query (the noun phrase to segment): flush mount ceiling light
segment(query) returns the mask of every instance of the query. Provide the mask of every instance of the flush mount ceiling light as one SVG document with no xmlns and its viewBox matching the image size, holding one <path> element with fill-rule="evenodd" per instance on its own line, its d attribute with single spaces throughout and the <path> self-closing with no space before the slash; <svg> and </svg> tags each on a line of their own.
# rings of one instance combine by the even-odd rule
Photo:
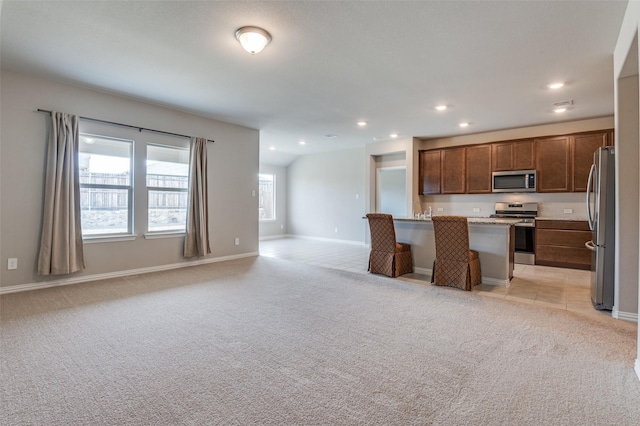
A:
<svg viewBox="0 0 640 426">
<path fill-rule="evenodd" d="M 237 39 L 245 50 L 252 54 L 260 53 L 271 40 L 270 34 L 266 31 L 260 28 L 251 26 L 246 26 L 237 30 L 235 34 Z"/>
<path fill-rule="evenodd" d="M 303 140 L 301 140 L 300 142 L 299 140 L 299 145 L 306 145 L 307 142 Z"/>
<path fill-rule="evenodd" d="M 460 124 L 459 122 L 459 127 L 464 128 L 465 128 L 469 126 L 469 123 L 467 122 L 461 122 Z"/>
<path fill-rule="evenodd" d="M 367 122 L 365 121 L 358 121 L 357 124 L 358 126 L 362 127 L 367 125 Z"/>
<path fill-rule="evenodd" d="M 439 105 L 435 106 L 435 108 L 437 111 L 443 111 L 447 109 L 447 106 L 445 105 Z"/>
<path fill-rule="evenodd" d="M 269 150 L 274 151 L 276 148 L 274 146 L 270 146 L 269 149 Z"/>
<path fill-rule="evenodd" d="M 391 138 L 397 138 L 399 135 L 397 133 L 393 133 L 389 135 Z"/>
</svg>

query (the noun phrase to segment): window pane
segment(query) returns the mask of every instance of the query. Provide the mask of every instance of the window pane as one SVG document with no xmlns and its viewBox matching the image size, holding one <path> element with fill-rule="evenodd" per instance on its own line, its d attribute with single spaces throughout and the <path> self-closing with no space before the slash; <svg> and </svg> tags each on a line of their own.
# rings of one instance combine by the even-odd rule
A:
<svg viewBox="0 0 640 426">
<path fill-rule="evenodd" d="M 186 226 L 187 196 L 189 168 L 188 163 L 190 153 L 187 149 L 172 147 L 152 145 L 147 145 L 147 174 L 146 178 L 148 190 L 148 231 L 184 231 Z"/>
<path fill-rule="evenodd" d="M 148 231 L 168 231 L 173 230 L 184 231 L 186 223 L 187 201 L 187 192 L 183 191 L 159 191 L 149 190 L 148 227 Z"/>
<path fill-rule="evenodd" d="M 81 192 L 81 218 L 83 235 L 114 234 L 131 232 L 132 228 L 130 223 L 132 218 L 130 200 L 132 193 L 132 178 L 131 161 L 133 141 L 86 134 L 80 134 L 79 161 Z M 123 188 L 112 188 L 118 186 Z"/>
<path fill-rule="evenodd" d="M 147 186 L 152 187 L 175 188 L 188 188 L 188 180 L 189 168 L 188 164 L 189 150 L 178 148 L 149 145 L 147 148 Z"/>
<path fill-rule="evenodd" d="M 128 206 L 129 190 L 123 189 L 80 188 L 81 200 L 81 219 L 83 235 L 89 235 L 119 233 L 128 233 L 128 226 L 129 211 Z"/>
<path fill-rule="evenodd" d="M 131 141 L 111 139 L 90 135 L 81 135 L 80 139 L 79 156 L 80 184 L 124 185 L 129 186 L 131 181 L 131 149 L 132 145 Z"/>
<path fill-rule="evenodd" d="M 259 220 L 275 220 L 275 175 L 269 174 L 259 174 Z"/>
</svg>

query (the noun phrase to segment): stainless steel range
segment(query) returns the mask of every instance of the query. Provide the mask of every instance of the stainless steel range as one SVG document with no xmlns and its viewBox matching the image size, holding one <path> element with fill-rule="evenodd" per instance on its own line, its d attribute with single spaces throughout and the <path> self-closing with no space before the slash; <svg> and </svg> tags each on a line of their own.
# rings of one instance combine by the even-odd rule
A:
<svg viewBox="0 0 640 426">
<path fill-rule="evenodd" d="M 537 203 L 519 203 L 497 202 L 495 205 L 495 213 L 490 217 L 503 218 L 515 218 L 522 219 L 522 222 L 515 225 L 515 251 L 514 262 L 520 264 L 535 265 L 535 218 L 538 214 L 538 207 Z"/>
</svg>

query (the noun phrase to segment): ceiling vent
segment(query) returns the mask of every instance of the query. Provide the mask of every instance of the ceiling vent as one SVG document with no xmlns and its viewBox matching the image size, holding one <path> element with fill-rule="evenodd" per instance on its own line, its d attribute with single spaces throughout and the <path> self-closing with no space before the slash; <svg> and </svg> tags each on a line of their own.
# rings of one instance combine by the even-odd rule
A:
<svg viewBox="0 0 640 426">
<path fill-rule="evenodd" d="M 558 102 L 553 104 L 554 108 L 566 108 L 574 105 L 574 101 L 572 100 L 565 100 L 567 101 Z"/>
</svg>

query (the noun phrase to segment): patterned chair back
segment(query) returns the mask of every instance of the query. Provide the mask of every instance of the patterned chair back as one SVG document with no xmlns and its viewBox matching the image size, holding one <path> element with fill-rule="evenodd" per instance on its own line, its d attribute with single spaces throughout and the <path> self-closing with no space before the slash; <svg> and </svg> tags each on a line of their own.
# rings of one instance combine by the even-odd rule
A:
<svg viewBox="0 0 640 426">
<path fill-rule="evenodd" d="M 392 215 L 380 213 L 370 213 L 366 215 L 369 223 L 371 238 L 371 250 L 394 253 L 396 248 L 396 238 L 394 225 Z"/>
<path fill-rule="evenodd" d="M 435 236 L 436 254 L 436 259 L 445 259 L 467 263 L 469 259 L 469 241 L 468 222 L 466 217 L 460 216 L 435 216 L 432 218 Z"/>
</svg>

